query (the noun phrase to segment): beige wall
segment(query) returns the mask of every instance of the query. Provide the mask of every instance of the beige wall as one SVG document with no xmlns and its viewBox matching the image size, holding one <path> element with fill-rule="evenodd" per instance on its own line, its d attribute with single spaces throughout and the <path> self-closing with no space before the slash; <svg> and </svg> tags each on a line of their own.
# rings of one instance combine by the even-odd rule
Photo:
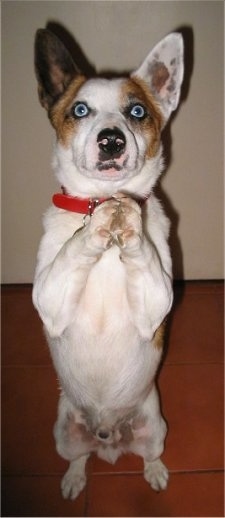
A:
<svg viewBox="0 0 225 518">
<path fill-rule="evenodd" d="M 173 220 L 172 244 L 176 276 L 188 279 L 222 278 L 223 274 L 222 240 L 223 206 L 223 1 L 85 1 L 78 2 L 74 1 L 2 1 L 2 84 L 3 88 L 2 189 L 3 222 L 2 239 L 2 282 L 32 282 L 38 244 L 42 231 L 41 220 L 42 214 L 49 204 L 52 194 L 58 187 L 52 176 L 50 165 L 53 134 L 44 111 L 38 104 L 33 67 L 33 40 L 36 29 L 45 26 L 48 21 L 60 22 L 72 33 L 88 58 L 98 68 L 131 69 L 137 66 L 156 42 L 169 32 L 183 25 L 192 27 L 194 40 L 194 63 L 187 96 L 172 123 L 166 140 L 171 142 L 169 167 L 161 183 L 161 195 Z M 188 74 L 191 70 L 190 31 L 187 31 L 188 63 Z"/>
</svg>

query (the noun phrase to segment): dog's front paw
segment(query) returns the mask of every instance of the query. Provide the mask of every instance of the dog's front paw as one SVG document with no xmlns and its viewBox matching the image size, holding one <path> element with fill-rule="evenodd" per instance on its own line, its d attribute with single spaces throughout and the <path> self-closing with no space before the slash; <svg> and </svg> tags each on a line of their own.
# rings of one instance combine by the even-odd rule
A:
<svg viewBox="0 0 225 518">
<path fill-rule="evenodd" d="M 107 246 L 108 248 L 115 244 L 122 250 L 126 250 L 126 251 L 140 247 L 140 242 L 142 234 L 142 229 L 141 210 L 138 204 L 131 198 L 120 193 L 111 200 L 111 216 L 107 230 L 108 234 Z"/>
<path fill-rule="evenodd" d="M 150 483 L 151 487 L 156 491 L 165 490 L 167 487 L 169 476 L 168 470 L 167 469 L 160 459 L 157 459 L 156 461 L 150 462 L 145 461 L 144 476 L 145 480 Z"/>
<path fill-rule="evenodd" d="M 141 211 L 140 208 L 136 202 L 130 198 L 122 195 L 120 195 L 114 199 L 116 199 L 117 203 L 112 214 L 112 218 L 110 228 L 111 244 L 116 244 L 122 249 L 130 249 L 140 245 L 140 241 L 142 233 Z"/>
<path fill-rule="evenodd" d="M 86 241 L 88 246 L 98 251 L 102 251 L 106 250 L 112 246 L 112 242 L 110 229 L 114 212 L 116 208 L 117 203 L 115 199 L 111 199 L 97 206 L 91 218 L 89 223 L 85 229 L 86 235 Z"/>
<path fill-rule="evenodd" d="M 63 498 L 72 500 L 76 499 L 85 486 L 86 482 L 86 477 L 84 473 L 82 472 L 83 473 L 76 472 L 70 465 L 70 467 L 63 477 L 61 482 L 61 486 L 62 494 Z"/>
<path fill-rule="evenodd" d="M 127 196 L 120 194 L 105 202 L 96 208 L 90 222 L 86 228 L 86 237 L 88 246 L 101 251 L 106 250 L 112 246 L 115 245 L 122 249 L 129 249 L 140 246 L 140 240 L 142 233 L 142 229 L 141 212 L 140 208 L 136 202 Z"/>
</svg>

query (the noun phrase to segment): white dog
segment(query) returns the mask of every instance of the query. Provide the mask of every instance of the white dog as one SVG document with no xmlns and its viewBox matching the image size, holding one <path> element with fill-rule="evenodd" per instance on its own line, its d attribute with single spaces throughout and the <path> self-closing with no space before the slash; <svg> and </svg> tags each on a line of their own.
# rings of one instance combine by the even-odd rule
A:
<svg viewBox="0 0 225 518">
<path fill-rule="evenodd" d="M 180 34 L 173 33 L 164 38 L 147 57 L 141 66 L 131 76 L 111 79 L 101 78 L 86 79 L 78 70 L 62 43 L 48 30 L 37 31 L 35 50 L 35 62 L 41 103 L 46 109 L 57 136 L 54 154 L 54 168 L 57 178 L 63 187 L 63 193 L 53 196 L 53 205 L 47 212 L 44 219 L 45 232 L 40 245 L 33 292 L 33 300 L 43 322 L 52 357 L 60 382 L 62 390 L 54 433 L 59 454 L 71 463 L 62 481 L 62 495 L 74 499 L 85 486 L 85 464 L 91 451 L 113 464 L 122 453 L 132 452 L 143 457 L 145 478 L 155 490 L 166 489 L 169 472 L 160 460 L 166 433 L 166 425 L 160 413 L 158 396 L 154 381 L 162 352 L 163 324 L 172 304 L 171 260 L 167 242 L 169 223 L 153 193 L 153 188 L 163 168 L 160 134 L 171 113 L 177 107 L 183 75 L 183 41 Z"/>
</svg>

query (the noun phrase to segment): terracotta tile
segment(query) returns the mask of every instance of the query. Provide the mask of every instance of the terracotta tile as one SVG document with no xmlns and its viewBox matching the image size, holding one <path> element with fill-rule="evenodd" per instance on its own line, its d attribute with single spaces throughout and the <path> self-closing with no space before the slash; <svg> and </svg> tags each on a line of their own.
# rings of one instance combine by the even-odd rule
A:
<svg viewBox="0 0 225 518">
<path fill-rule="evenodd" d="M 3 477 L 2 482 L 2 516 L 31 517 L 45 517 L 49 516 L 58 517 L 64 517 L 68 516 L 77 517 L 85 516 L 84 512 L 85 508 L 85 492 L 83 491 L 75 501 L 64 500 L 61 495 L 60 488 L 60 480 L 59 476 L 47 477 L 26 477 L 23 476 L 19 477 Z"/>
<path fill-rule="evenodd" d="M 4 367 L 2 374 L 2 442 L 3 446 L 2 457 L 3 472 L 7 474 L 42 474 L 63 473 L 69 465 L 55 452 L 55 444 L 52 432 L 57 413 L 58 389 L 55 371 L 50 367 Z M 142 471 L 143 465 L 142 459 L 133 455 L 121 457 L 115 466 L 105 462 L 93 455 L 89 462 L 90 470 L 99 471 Z"/>
<path fill-rule="evenodd" d="M 193 469 L 217 469 L 223 466 L 223 369 L 221 365 L 211 364 L 204 365 L 165 365 L 160 376 L 160 382 L 163 410 L 169 424 L 169 434 L 166 442 L 165 459 L 170 469 L 180 470 Z M 54 473 L 63 472 L 68 465 L 55 453 L 55 447 L 52 435 L 52 429 L 56 416 L 58 391 L 55 373 L 51 367 L 13 367 L 3 369 L 2 377 L 3 381 L 2 398 L 3 411 L 2 416 L 2 436 L 4 447 L 2 451 L 4 470 L 8 473 Z M 103 462 L 94 457 L 92 466 L 94 471 L 142 471 L 142 460 L 134 456 L 120 458 L 114 466 Z"/>
<path fill-rule="evenodd" d="M 168 422 L 169 428 L 164 457 L 166 463 L 170 470 L 178 470 L 219 469 L 223 468 L 223 443 L 224 439 L 223 420 L 223 400 L 224 396 L 223 381 L 223 366 L 219 364 L 202 364 L 200 365 L 164 365 L 160 375 L 159 382 L 163 412 Z"/>
<path fill-rule="evenodd" d="M 219 284 L 217 289 L 212 285 L 208 287 L 196 285 L 195 287 L 192 285 L 185 289 L 183 296 L 181 297 L 179 291 L 175 289 L 175 304 L 169 320 L 168 331 L 169 331 L 167 356 L 166 354 L 166 363 L 211 362 L 223 362 L 224 354 L 224 296 L 222 286 Z"/>
<path fill-rule="evenodd" d="M 169 347 L 165 362 L 175 362 L 222 361 L 223 353 L 223 284 L 214 282 L 197 283 L 175 284 L 175 302 L 169 325 Z M 32 286 L 8 286 L 2 288 L 2 342 L 3 346 L 2 357 L 2 364 L 47 364 L 51 362 L 48 349 L 42 329 L 42 324 L 32 304 L 31 295 Z"/>
<path fill-rule="evenodd" d="M 55 446 L 53 437 L 52 430 L 56 417 L 57 408 L 58 390 L 55 374 L 52 367 L 10 367 L 3 369 L 2 376 L 2 454 L 3 472 L 9 474 L 54 473 L 61 473 L 66 469 L 68 464 L 59 457 L 55 450 Z"/>
<path fill-rule="evenodd" d="M 182 296 L 185 292 L 185 294 L 200 293 L 204 294 L 207 293 L 223 293 L 224 291 L 224 281 L 222 280 L 207 280 L 197 281 L 193 280 L 191 281 L 175 281 L 175 290 L 181 294 Z"/>
<path fill-rule="evenodd" d="M 97 457 L 94 453 L 91 458 L 90 466 L 93 473 L 119 473 L 143 472 L 143 460 L 142 458 L 132 454 L 123 455 L 119 458 L 115 464 L 111 464 Z"/>
<path fill-rule="evenodd" d="M 223 469 L 223 365 L 207 364 L 205 365 L 164 365 L 160 374 L 159 385 L 163 411 L 169 427 L 163 458 L 169 468 L 174 470 Z M 143 471 L 143 460 L 133 455 L 120 457 L 116 463 L 112 465 L 93 456 L 92 461 L 92 468 L 95 473 L 103 472 L 114 473 L 120 472 Z"/>
<path fill-rule="evenodd" d="M 88 474 L 92 474 L 89 486 L 90 492 L 90 516 L 222 516 L 222 474 L 210 471 L 223 468 L 223 368 L 222 364 L 223 338 L 223 286 L 219 283 L 189 283 L 182 287 L 176 287 L 176 303 L 170 329 L 170 343 L 167 357 L 159 377 L 163 411 L 169 423 L 169 432 L 163 458 L 169 469 L 174 471 L 168 491 L 159 495 L 152 491 L 142 477 L 143 461 L 134 456 L 124 456 L 113 466 L 93 456 L 88 465 Z M 59 490 L 60 478 L 68 465 L 56 454 L 52 430 L 57 410 L 58 388 L 56 378 L 42 331 L 42 325 L 31 303 L 31 287 L 19 287 L 3 288 L 3 361 L 9 367 L 3 367 L 2 412 L 2 453 L 4 473 L 12 475 L 4 480 L 4 507 L 6 516 L 84 516 L 85 492 L 76 503 L 63 502 Z M 207 469 L 209 473 L 177 473 Z"/>
<path fill-rule="evenodd" d="M 43 331 L 43 327 L 38 315 L 32 304 L 31 293 L 31 287 L 11 287 L 3 288 L 2 293 L 2 365 L 43 364 L 50 364 L 51 361 Z"/>
<path fill-rule="evenodd" d="M 88 516 L 120 517 L 127 516 L 133 517 L 156 516 L 164 517 L 175 516 L 215 516 L 223 516 L 223 477 L 222 473 L 202 473 L 171 474 L 169 485 L 167 490 L 159 493 L 154 492 L 141 475 L 132 475 L 128 476 L 120 475 L 96 475 L 91 478 L 88 489 Z"/>
</svg>

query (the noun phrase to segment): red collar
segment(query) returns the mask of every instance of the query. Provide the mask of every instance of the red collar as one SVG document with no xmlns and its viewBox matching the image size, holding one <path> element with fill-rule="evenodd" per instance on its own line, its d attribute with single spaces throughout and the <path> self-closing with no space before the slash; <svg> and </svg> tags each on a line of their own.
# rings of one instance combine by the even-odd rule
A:
<svg viewBox="0 0 225 518">
<path fill-rule="evenodd" d="M 103 198 L 81 198 L 66 194 L 64 187 L 63 189 L 62 187 L 63 193 L 57 193 L 53 195 L 52 200 L 54 205 L 58 208 L 66 210 L 72 212 L 80 213 L 81 214 L 92 215 L 94 211 L 95 207 L 108 200 L 113 197 Z M 145 202 L 147 198 L 134 198 L 141 206 Z"/>
<path fill-rule="evenodd" d="M 84 198 L 84 199 L 76 197 L 66 194 L 57 193 L 53 195 L 52 201 L 54 205 L 59 208 L 72 212 L 84 214 L 92 215 L 96 206 L 100 204 L 109 199 L 110 198 L 101 198 L 97 199 L 89 198 Z"/>
</svg>

